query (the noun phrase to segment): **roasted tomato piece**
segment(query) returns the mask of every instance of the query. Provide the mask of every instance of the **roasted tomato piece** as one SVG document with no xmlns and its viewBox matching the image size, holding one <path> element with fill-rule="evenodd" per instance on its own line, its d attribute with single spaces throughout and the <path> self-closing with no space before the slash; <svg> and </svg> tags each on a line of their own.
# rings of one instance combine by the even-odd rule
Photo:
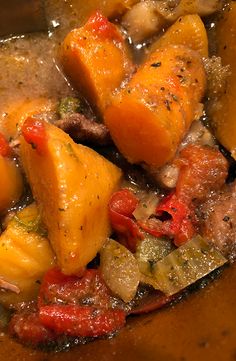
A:
<svg viewBox="0 0 236 361">
<path fill-rule="evenodd" d="M 25 121 L 22 127 L 22 134 L 26 142 L 30 144 L 36 150 L 39 155 L 43 155 L 45 153 L 47 144 L 47 139 L 46 132 L 44 126 L 44 124 L 39 120 L 32 117 L 28 117 Z"/>
<path fill-rule="evenodd" d="M 110 293 L 101 276 L 99 270 L 93 269 L 87 269 L 84 273 L 82 277 L 74 276 L 67 276 L 61 273 L 60 268 L 53 268 L 46 273 L 42 282 L 39 295 L 38 302 L 39 307 L 46 305 L 57 304 L 64 305 L 62 304 L 78 305 L 82 306 L 85 305 L 89 306 L 108 307 L 110 298 Z"/>
<path fill-rule="evenodd" d="M 70 336 L 83 337 L 95 337 L 105 335 L 124 327 L 126 314 L 123 310 L 104 309 L 100 309 L 92 307 L 82 307 L 70 305 L 63 306 L 59 305 L 53 305 L 51 306 L 45 306 L 40 308 L 40 319 L 43 325 L 54 330 L 58 334 L 65 334 Z"/>
<path fill-rule="evenodd" d="M 9 324 L 9 331 L 10 335 L 15 336 L 23 343 L 28 344 L 35 346 L 39 344 L 43 344 L 48 343 L 56 339 L 55 333 L 53 332 L 42 324 L 39 318 L 39 315 L 37 311 L 33 312 L 21 311 L 23 312 L 16 313 L 12 318 Z"/>
<path fill-rule="evenodd" d="M 176 161 L 177 164 L 180 168 L 180 172 L 176 187 L 176 197 L 188 204 L 193 200 L 204 200 L 209 192 L 211 191 L 220 189 L 225 182 L 228 172 L 228 163 L 226 159 L 218 149 L 207 146 L 193 145 L 189 145 L 182 150 L 179 157 Z"/>
<path fill-rule="evenodd" d="M 134 252 L 136 248 L 137 241 L 143 238 L 143 236 L 140 229 L 136 223 L 133 218 L 133 213 L 138 204 L 139 201 L 133 193 L 127 189 L 123 189 L 114 193 L 111 198 L 109 204 L 109 212 L 111 224 L 113 228 L 118 234 L 120 237 L 121 242 L 125 244 L 130 250 Z"/>
</svg>

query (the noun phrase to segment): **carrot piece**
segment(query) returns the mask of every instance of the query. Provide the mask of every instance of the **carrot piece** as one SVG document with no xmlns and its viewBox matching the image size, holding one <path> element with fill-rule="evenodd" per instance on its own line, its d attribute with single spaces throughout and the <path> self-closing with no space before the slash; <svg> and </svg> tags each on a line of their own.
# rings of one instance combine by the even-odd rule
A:
<svg viewBox="0 0 236 361">
<path fill-rule="evenodd" d="M 120 86 L 121 82 L 132 72 L 133 68 L 130 60 L 128 51 L 123 38 L 120 32 L 116 26 L 108 21 L 100 12 L 95 12 L 90 18 L 86 24 L 82 27 L 71 31 L 64 40 L 61 51 L 61 59 L 65 72 L 71 79 L 74 84 L 89 101 L 94 105 L 97 110 L 101 113 L 109 102 L 113 91 Z"/>
<path fill-rule="evenodd" d="M 171 45 L 182 45 L 187 47 L 198 52 L 202 57 L 208 57 L 208 39 L 205 27 L 201 19 L 198 15 L 194 14 L 195 15 L 186 15 L 179 18 L 177 20 L 158 40 L 153 43 L 150 49 L 151 52 L 156 50 L 157 48 L 164 47 Z"/>
<path fill-rule="evenodd" d="M 123 155 L 132 163 L 139 163 L 144 162 L 149 165 L 158 166 L 162 166 L 173 158 L 180 143 L 190 126 L 199 111 L 199 102 L 204 94 L 205 86 L 205 72 L 199 55 L 195 52 L 183 46 L 172 46 L 155 51 L 141 67 L 122 91 L 114 97 L 112 103 L 106 110 L 104 115 L 105 123 L 109 129 L 113 140 Z"/>
</svg>

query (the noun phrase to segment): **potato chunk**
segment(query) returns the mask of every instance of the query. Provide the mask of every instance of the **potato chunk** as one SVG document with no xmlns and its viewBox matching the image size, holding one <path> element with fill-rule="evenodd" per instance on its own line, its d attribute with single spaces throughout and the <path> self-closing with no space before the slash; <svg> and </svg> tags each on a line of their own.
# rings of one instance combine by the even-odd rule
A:
<svg viewBox="0 0 236 361">
<path fill-rule="evenodd" d="M 114 97 L 112 103 L 105 111 L 104 117 L 105 123 L 109 129 L 113 140 L 122 154 L 132 163 L 145 163 L 151 166 L 161 166 L 173 159 L 179 145 L 189 128 L 192 122 L 199 114 L 199 103 L 205 91 L 205 74 L 202 62 L 198 53 L 182 46 L 170 46 L 165 48 L 157 49 L 138 70 L 127 85 Z"/>
<path fill-rule="evenodd" d="M 7 209 L 13 206 L 20 198 L 22 194 L 23 190 L 23 180 L 21 172 L 19 168 L 13 159 L 7 158 L 0 155 L 0 175 L 1 173 L 0 182 L 0 190 L 1 188 L 0 197 L 0 213 L 7 211 Z"/>
<path fill-rule="evenodd" d="M 40 122 L 42 133 L 44 137 L 44 145 L 39 148 L 37 143 L 30 139 L 30 134 L 36 134 L 39 122 L 30 118 L 24 125 L 23 132 L 25 138 L 21 138 L 21 158 L 34 196 L 40 208 L 43 221 L 47 227 L 49 239 L 56 254 L 59 265 L 65 274 L 76 274 L 94 258 L 108 236 L 110 232 L 107 204 L 112 193 L 118 186 L 121 176 L 121 172 L 117 167 L 89 148 L 74 143 L 68 135 L 58 128 L 45 122 Z M 27 138 L 27 130 L 31 128 L 31 132 Z"/>
<path fill-rule="evenodd" d="M 168 46 L 173 45 L 183 45 L 191 49 L 196 51 L 203 57 L 208 57 L 208 40 L 206 30 L 204 24 L 199 16 L 195 14 L 196 15 L 186 15 L 179 18 L 159 39 L 152 44 L 150 51 L 152 52 L 159 48 Z"/>
<path fill-rule="evenodd" d="M 111 23 L 100 13 L 97 12 L 90 17 L 86 24 L 82 27 L 71 31 L 64 40 L 61 51 L 61 59 L 65 72 L 70 78 L 75 87 L 85 96 L 100 114 L 101 114 L 111 99 L 112 94 L 121 84 L 124 79 L 132 73 L 133 67 L 129 55 L 127 47 L 121 34 L 117 27 Z"/>
<path fill-rule="evenodd" d="M 33 299 L 37 294 L 40 281 L 43 275 L 48 269 L 54 265 L 54 255 L 47 239 L 43 235 L 39 220 L 39 215 L 35 204 L 26 207 L 23 211 L 17 213 L 15 217 L 9 222 L 6 229 L 0 237 L 0 302 L 6 306 L 14 305 L 15 303 Z"/>
</svg>

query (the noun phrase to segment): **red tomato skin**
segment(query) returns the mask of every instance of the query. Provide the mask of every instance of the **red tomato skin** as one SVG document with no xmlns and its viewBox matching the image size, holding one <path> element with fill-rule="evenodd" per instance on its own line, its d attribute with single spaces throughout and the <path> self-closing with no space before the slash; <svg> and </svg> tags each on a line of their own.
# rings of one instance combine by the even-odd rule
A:
<svg viewBox="0 0 236 361">
<path fill-rule="evenodd" d="M 110 22 L 108 20 L 100 11 L 96 11 L 96 12 L 92 14 L 88 20 L 88 21 L 85 26 L 85 28 L 91 31 L 97 36 L 103 39 L 114 40 L 119 42 L 123 42 L 123 38 L 121 34 L 118 30 L 116 26 Z"/>
<path fill-rule="evenodd" d="M 53 329 L 58 334 L 65 334 L 69 336 L 80 337 L 96 337 L 105 335 L 116 331 L 124 326 L 126 315 L 123 310 L 103 309 L 99 309 L 92 307 L 81 307 L 69 305 L 64 306 L 56 305 L 51 306 L 45 306 L 40 308 L 39 318 L 44 326 Z"/>
<path fill-rule="evenodd" d="M 108 307 L 110 300 L 110 293 L 101 276 L 99 270 L 93 269 L 86 269 L 82 277 L 65 275 L 56 267 L 47 272 L 44 277 L 41 285 L 38 300 L 38 308 L 48 305 L 57 304 L 84 305 L 88 299 L 89 304 L 95 307 Z"/>
<path fill-rule="evenodd" d="M 139 202 L 135 195 L 128 189 L 122 189 L 114 193 L 111 198 L 108 206 L 109 212 L 109 216 L 111 223 L 112 227 L 117 233 L 121 235 L 122 242 L 133 252 L 135 252 L 138 240 L 143 239 L 143 235 L 139 227 L 133 219 L 133 213 Z"/>
<path fill-rule="evenodd" d="M 22 127 L 22 134 L 26 142 L 30 144 L 36 151 L 39 155 L 43 155 L 46 153 L 47 147 L 47 137 L 44 123 L 41 121 L 32 117 L 28 117 L 25 121 Z"/>
</svg>

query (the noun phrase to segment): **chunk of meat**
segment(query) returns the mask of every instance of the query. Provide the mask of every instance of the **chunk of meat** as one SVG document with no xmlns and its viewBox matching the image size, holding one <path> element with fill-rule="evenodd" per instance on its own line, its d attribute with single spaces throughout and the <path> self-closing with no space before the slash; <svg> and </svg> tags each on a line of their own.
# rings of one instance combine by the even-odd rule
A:
<svg viewBox="0 0 236 361">
<path fill-rule="evenodd" d="M 227 257 L 231 259 L 236 259 L 236 181 L 233 183 L 224 187 L 224 188 L 210 196 L 200 207 L 200 212 L 199 216 L 200 222 L 200 232 L 209 242 L 213 244 Z"/>
<path fill-rule="evenodd" d="M 68 115 L 62 119 L 55 122 L 54 124 L 70 135 L 74 140 L 82 143 L 98 145 L 102 146 L 111 144 L 111 140 L 109 132 L 107 128 L 104 124 L 98 123 L 93 120 L 89 119 L 82 114 L 78 113 L 74 113 Z"/>
<path fill-rule="evenodd" d="M 189 145 L 182 150 L 179 157 L 176 161 L 176 163 L 180 168 L 180 172 L 176 187 L 176 195 L 178 199 L 180 199 L 186 203 L 188 203 L 194 200 L 203 201 L 207 197 L 208 193 L 219 189 L 224 185 L 228 172 L 228 163 L 226 159 L 217 148 L 212 148 L 208 146 L 193 145 Z"/>
</svg>

